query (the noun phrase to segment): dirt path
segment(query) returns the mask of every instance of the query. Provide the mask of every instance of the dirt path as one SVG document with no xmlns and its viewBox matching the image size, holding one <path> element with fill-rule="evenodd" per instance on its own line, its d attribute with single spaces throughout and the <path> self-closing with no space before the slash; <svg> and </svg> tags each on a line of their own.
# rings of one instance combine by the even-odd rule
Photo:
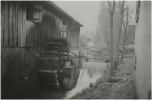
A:
<svg viewBox="0 0 152 100">
<path fill-rule="evenodd" d="M 73 97 L 71 98 L 76 99 L 135 99 L 136 97 L 135 87 L 134 74 L 134 63 L 133 54 L 127 54 L 125 58 L 124 59 L 124 63 L 119 66 L 118 67 L 117 71 L 115 71 L 115 74 L 113 78 L 118 78 L 122 79 L 122 81 L 114 82 L 112 83 L 108 81 L 108 75 L 103 77 L 97 81 L 96 85 L 90 85 L 90 88 L 89 88 L 82 90 L 82 92 L 77 94 Z"/>
</svg>

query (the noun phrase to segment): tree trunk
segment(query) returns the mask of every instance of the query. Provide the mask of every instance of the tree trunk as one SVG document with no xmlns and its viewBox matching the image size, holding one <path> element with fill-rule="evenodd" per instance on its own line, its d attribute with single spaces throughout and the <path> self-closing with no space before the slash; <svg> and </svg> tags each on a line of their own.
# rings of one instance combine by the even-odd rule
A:
<svg viewBox="0 0 152 100">
<path fill-rule="evenodd" d="M 122 50 L 121 62 L 122 64 L 124 56 L 125 50 L 125 43 L 126 45 L 125 41 L 126 43 L 125 38 L 125 33 L 127 32 L 124 32 L 124 38 Z"/>
<path fill-rule="evenodd" d="M 120 36 L 119 38 L 120 34 L 120 21 L 121 13 L 120 15 L 121 11 L 120 12 L 121 8 L 121 6 L 120 2 L 122 1 L 117 1 L 119 2 L 118 5 L 119 9 L 118 7 L 118 30 L 116 36 L 117 34 L 116 39 L 116 50 L 115 63 L 115 71 L 117 69 L 117 65 L 119 65 L 119 48 Z"/>
<path fill-rule="evenodd" d="M 127 36 L 126 38 L 127 34 L 128 24 L 128 15 L 129 17 L 128 11 L 128 7 L 127 9 L 127 13 L 126 20 L 126 24 L 124 33 L 123 44 L 122 52 L 121 61 L 122 64 L 124 56 L 125 50 L 126 40 Z"/>
<path fill-rule="evenodd" d="M 113 14 L 111 12 L 110 17 L 110 26 L 111 40 L 111 74 L 114 74 L 114 66 L 113 53 Z"/>
<path fill-rule="evenodd" d="M 110 28 L 111 38 L 111 42 L 110 40 L 111 44 L 111 77 L 114 73 L 114 65 L 113 52 L 113 18 L 115 7 L 115 2 L 114 0 L 112 6 L 109 0 L 108 2 L 109 7 L 108 11 L 109 9 L 110 19 Z"/>
<path fill-rule="evenodd" d="M 119 12 L 118 17 L 118 30 L 117 37 L 116 50 L 116 63 L 117 65 L 115 66 L 119 65 L 119 53 L 120 47 L 119 49 L 120 41 L 120 37 L 122 30 L 122 24 L 124 11 L 124 7 L 125 1 L 122 1 L 122 4 L 121 1 L 118 1 L 118 8 L 119 6 L 118 10 L 118 14 Z M 116 68 L 117 70 L 117 67 Z"/>
</svg>

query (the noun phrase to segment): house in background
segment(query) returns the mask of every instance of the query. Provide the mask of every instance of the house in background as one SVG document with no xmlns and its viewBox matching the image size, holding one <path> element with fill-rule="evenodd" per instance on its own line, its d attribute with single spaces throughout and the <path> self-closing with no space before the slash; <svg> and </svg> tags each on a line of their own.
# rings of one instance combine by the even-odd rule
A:
<svg viewBox="0 0 152 100">
<path fill-rule="evenodd" d="M 151 99 L 151 1 L 138 1 L 136 4 L 136 25 L 135 42 L 135 73 L 136 87 L 137 95 L 139 99 Z"/>
<path fill-rule="evenodd" d="M 81 48 L 85 48 L 87 45 L 87 40 L 86 36 L 82 35 L 80 35 L 80 46 Z"/>
<path fill-rule="evenodd" d="M 131 48 L 134 49 L 135 47 L 135 31 L 136 25 L 129 25 L 128 28 L 127 40 L 126 41 L 127 48 Z"/>
<path fill-rule="evenodd" d="M 94 47 L 95 43 L 94 45 L 94 32 L 89 31 L 85 31 L 83 34 L 86 36 L 87 42 L 87 46 L 90 47 Z"/>
<path fill-rule="evenodd" d="M 33 95 L 39 91 L 41 86 L 40 87 L 39 81 L 38 72 L 40 49 L 43 44 L 48 38 L 59 37 L 59 38 L 66 37 L 68 40 L 70 47 L 71 50 L 78 50 L 79 48 L 79 43 L 80 27 L 83 26 L 68 14 L 52 2 L 50 1 L 1 1 L 1 62 L 1 82 L 2 96 L 5 95 L 7 99 L 8 98 L 23 98 L 27 96 Z M 75 60 L 76 65 L 78 69 L 79 67 L 79 60 Z"/>
</svg>

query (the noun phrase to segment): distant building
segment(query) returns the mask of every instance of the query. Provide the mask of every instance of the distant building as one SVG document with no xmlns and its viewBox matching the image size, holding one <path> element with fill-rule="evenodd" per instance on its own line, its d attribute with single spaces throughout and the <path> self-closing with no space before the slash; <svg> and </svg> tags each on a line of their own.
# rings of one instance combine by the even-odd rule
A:
<svg viewBox="0 0 152 100">
<path fill-rule="evenodd" d="M 80 44 L 79 42 L 80 47 L 86 47 L 87 45 L 87 40 L 86 36 L 80 35 Z"/>
<path fill-rule="evenodd" d="M 87 46 L 90 47 L 94 47 L 95 43 L 94 45 L 94 32 L 88 31 L 84 32 L 84 33 L 87 39 Z"/>
<path fill-rule="evenodd" d="M 134 49 L 135 47 L 135 31 L 136 25 L 129 25 L 128 27 L 128 31 L 126 43 L 127 45 L 126 44 L 127 48 L 131 48 Z"/>
<path fill-rule="evenodd" d="M 136 25 L 129 25 L 128 28 L 128 40 L 127 40 L 129 44 L 134 44 L 135 42 L 135 31 Z"/>
</svg>

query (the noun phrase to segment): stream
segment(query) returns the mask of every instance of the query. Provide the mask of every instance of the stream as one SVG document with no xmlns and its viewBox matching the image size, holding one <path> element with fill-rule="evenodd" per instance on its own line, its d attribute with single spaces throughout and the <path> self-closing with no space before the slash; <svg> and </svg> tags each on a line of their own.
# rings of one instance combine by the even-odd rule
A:
<svg viewBox="0 0 152 100">
<path fill-rule="evenodd" d="M 40 94 L 32 98 L 39 99 L 68 99 L 70 98 L 79 92 L 81 92 L 83 89 L 88 88 L 89 88 L 90 84 L 92 83 L 94 84 L 98 78 L 102 77 L 103 73 L 106 69 L 107 65 L 107 63 L 103 62 L 104 61 L 94 59 L 90 59 L 89 62 L 83 62 L 82 65 L 82 69 L 80 69 L 80 72 L 79 77 L 77 82 L 76 87 L 69 91 L 65 92 L 61 91 L 51 90 L 47 87 L 45 88 L 44 89 Z M 100 56 L 102 55 L 98 55 L 98 59 Z"/>
<path fill-rule="evenodd" d="M 80 90 L 86 89 L 84 88 L 89 88 L 89 87 L 91 83 L 95 84 L 96 80 L 101 77 L 102 77 L 102 74 L 106 69 L 107 64 L 105 63 L 88 62 L 86 62 L 82 64 L 82 70 L 81 68 L 79 76 L 76 87 L 70 91 L 69 90 L 66 94 L 66 98 L 69 98 L 75 95 L 77 93 L 82 91 Z"/>
</svg>

